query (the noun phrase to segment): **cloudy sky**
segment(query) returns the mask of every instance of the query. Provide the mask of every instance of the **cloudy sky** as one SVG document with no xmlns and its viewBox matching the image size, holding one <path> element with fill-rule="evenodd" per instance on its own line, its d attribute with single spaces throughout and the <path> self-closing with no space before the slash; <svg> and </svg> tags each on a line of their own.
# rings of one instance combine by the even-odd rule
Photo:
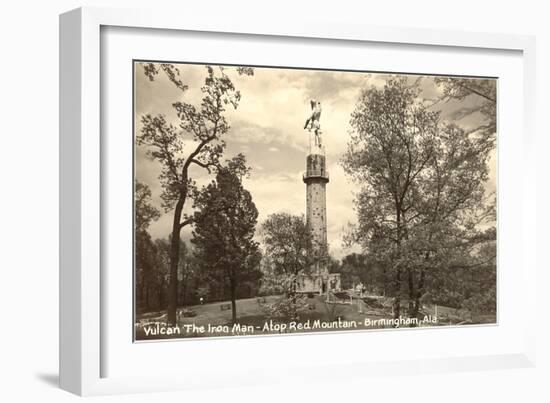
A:
<svg viewBox="0 0 550 403">
<path fill-rule="evenodd" d="M 310 98 L 322 101 L 321 124 L 330 180 L 327 186 L 327 204 L 328 238 L 331 252 L 337 259 L 355 250 L 343 248 L 342 239 L 348 225 L 355 222 L 354 198 L 355 186 L 345 175 L 339 161 L 346 148 L 350 128 L 349 119 L 361 90 L 369 86 L 382 86 L 389 75 L 364 73 L 265 68 L 256 68 L 253 76 L 239 76 L 233 68 L 226 68 L 226 72 L 243 95 L 237 111 L 229 110 L 226 115 L 232 128 L 225 138 L 227 145 L 225 156 L 229 158 L 240 152 L 244 153 L 252 170 L 250 178 L 245 180 L 245 187 L 249 190 L 258 209 L 260 223 L 270 214 L 278 212 L 305 214 L 305 185 L 302 180 L 309 140 L 303 125 L 310 112 Z M 202 65 L 178 64 L 182 80 L 190 89 L 182 94 L 161 72 L 152 83 L 144 74 L 141 64 L 135 63 L 136 132 L 140 130 L 140 116 L 147 114 L 163 114 L 177 126 L 178 119 L 170 104 L 177 101 L 200 104 L 202 87 L 207 69 Z M 142 147 L 136 147 L 136 178 L 151 188 L 154 203 L 160 208 L 159 162 L 148 160 Z M 162 217 L 151 225 L 150 232 L 153 238 L 166 238 L 171 230 L 172 213 L 163 213 Z M 458 109 L 481 102 L 476 96 L 470 96 L 463 103 L 450 102 L 439 105 L 443 119 L 451 120 Z M 439 94 L 432 77 L 421 77 L 422 98 L 435 99 Z M 205 184 L 213 178 L 204 170 L 194 166 L 192 174 L 199 184 Z M 466 129 L 477 126 L 481 121 L 480 115 L 472 115 L 457 122 Z M 496 159 L 493 155 L 488 191 L 494 190 L 496 181 Z M 185 228 L 182 234 L 183 239 L 190 239 L 191 228 Z"/>
</svg>

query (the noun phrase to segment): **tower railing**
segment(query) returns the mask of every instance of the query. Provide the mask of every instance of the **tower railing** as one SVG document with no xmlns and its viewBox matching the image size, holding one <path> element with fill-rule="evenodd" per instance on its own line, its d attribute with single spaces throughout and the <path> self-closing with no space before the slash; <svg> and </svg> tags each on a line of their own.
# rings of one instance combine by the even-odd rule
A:
<svg viewBox="0 0 550 403">
<path fill-rule="evenodd" d="M 316 178 L 316 177 L 320 178 L 329 179 L 329 175 L 328 171 L 324 170 L 308 170 L 307 172 L 303 173 L 303 180 L 305 180 L 309 178 Z"/>
</svg>

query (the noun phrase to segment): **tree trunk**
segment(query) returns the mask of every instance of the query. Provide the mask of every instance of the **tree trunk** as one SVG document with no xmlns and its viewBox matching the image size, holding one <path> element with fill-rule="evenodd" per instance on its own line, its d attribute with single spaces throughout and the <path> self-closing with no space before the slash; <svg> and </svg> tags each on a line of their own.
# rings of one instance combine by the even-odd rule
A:
<svg viewBox="0 0 550 403">
<path fill-rule="evenodd" d="M 179 251 L 180 247 L 180 233 L 181 227 L 180 225 L 183 208 L 185 201 L 185 197 L 180 197 L 175 207 L 172 232 L 170 250 L 170 267 L 169 278 L 168 297 L 167 320 L 169 325 L 174 326 L 177 324 L 177 320 L 176 313 L 177 315 L 178 279 Z"/>
<path fill-rule="evenodd" d="M 401 282 L 401 270 L 399 267 L 397 270 L 395 282 L 395 294 L 393 302 L 393 319 L 399 319 L 400 315 L 400 304 Z"/>
<path fill-rule="evenodd" d="M 181 281 L 178 281 L 178 306 L 183 306 L 185 305 L 184 294 L 186 279 L 185 275 L 183 275 Z"/>
<path fill-rule="evenodd" d="M 398 265 L 395 280 L 395 294 L 393 304 L 393 319 L 399 319 L 400 315 L 400 307 L 401 285 L 401 267 Z M 401 242 L 402 231 L 401 226 L 401 213 L 400 206 L 396 206 L 397 240 L 396 242 L 398 254 L 397 258 L 398 262 L 401 252 L 400 248 Z"/>
<path fill-rule="evenodd" d="M 165 283 L 161 282 L 158 287 L 157 290 L 157 303 L 159 307 L 162 307 L 163 305 L 163 294 L 164 284 Z"/>
<path fill-rule="evenodd" d="M 383 292 L 383 296 L 386 296 L 388 292 L 388 278 L 386 266 L 384 263 L 382 266 L 382 276 Z"/>
<path fill-rule="evenodd" d="M 420 270 L 420 274 L 417 289 L 415 295 L 414 308 L 414 312 L 417 317 L 420 310 L 420 300 L 423 295 L 424 291 L 425 281 L 425 267 L 421 265 Z M 426 265 L 430 257 L 430 252 L 428 251 L 425 256 Z M 431 241 L 431 237 L 430 235 L 430 239 Z"/>
<path fill-rule="evenodd" d="M 425 277 L 425 272 L 423 268 L 421 268 L 420 277 L 416 293 L 415 292 L 414 311 L 415 316 L 419 316 L 418 315 L 420 308 L 420 299 L 422 296 L 424 287 Z"/>
<path fill-rule="evenodd" d="M 236 286 L 235 282 L 233 278 L 231 278 L 230 281 L 231 304 L 232 308 L 232 323 L 236 323 L 237 321 L 236 300 Z"/>
<path fill-rule="evenodd" d="M 416 295 L 414 287 L 414 271 L 409 267 L 407 268 L 408 280 L 408 293 L 409 297 L 408 306 L 408 312 L 409 318 L 417 318 L 417 313 L 415 309 L 415 301 Z M 409 327 L 416 327 L 416 322 L 412 321 Z"/>
<path fill-rule="evenodd" d="M 182 305 L 184 306 L 186 305 L 187 291 L 187 280 L 186 278 L 182 286 Z"/>
</svg>

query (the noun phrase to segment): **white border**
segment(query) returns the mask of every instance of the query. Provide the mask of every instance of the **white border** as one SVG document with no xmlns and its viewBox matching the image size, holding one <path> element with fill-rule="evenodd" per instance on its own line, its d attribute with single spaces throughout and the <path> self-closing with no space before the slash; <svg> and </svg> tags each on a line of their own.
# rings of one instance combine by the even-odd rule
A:
<svg viewBox="0 0 550 403">
<path fill-rule="evenodd" d="M 101 302 L 100 297 L 100 185 L 100 105 L 99 86 L 100 26 L 140 27 L 322 38 L 332 38 L 382 42 L 515 50 L 523 51 L 525 97 L 523 103 L 525 130 L 523 137 L 523 206 L 522 213 L 523 233 L 535 232 L 534 199 L 534 177 L 534 159 L 529 157 L 533 154 L 534 68 L 534 39 L 529 37 L 506 35 L 366 27 L 362 26 L 288 21 L 283 28 L 278 24 L 265 21 L 203 20 L 191 19 L 182 23 L 178 13 L 160 14 L 150 11 L 91 9 L 79 9 L 61 16 L 61 74 L 60 209 L 60 383 L 63 388 L 79 394 L 99 394 L 138 391 L 148 391 L 233 384 L 240 373 L 203 377 L 204 372 L 198 371 L 194 377 L 165 376 L 161 378 L 124 376 L 100 378 L 102 345 L 100 337 Z M 462 370 L 530 365 L 534 359 L 534 328 L 528 318 L 523 327 L 527 339 L 519 350 L 503 355 L 447 358 L 426 358 L 401 362 L 369 363 L 355 357 L 338 364 L 338 376 L 362 376 L 374 373 L 404 373 L 443 370 Z M 525 240 L 518 258 L 523 270 L 525 289 L 519 291 L 531 309 L 527 312 L 535 312 L 535 284 L 534 245 Z M 269 380 L 257 372 L 247 375 L 247 381 L 238 380 L 240 385 Z M 301 372 L 299 367 L 285 368 L 283 380 L 287 382 Z M 316 378 L 321 379 L 328 364 L 318 366 Z M 276 342 L 290 338 L 270 338 Z M 308 340 L 297 336 L 294 340 Z"/>
</svg>

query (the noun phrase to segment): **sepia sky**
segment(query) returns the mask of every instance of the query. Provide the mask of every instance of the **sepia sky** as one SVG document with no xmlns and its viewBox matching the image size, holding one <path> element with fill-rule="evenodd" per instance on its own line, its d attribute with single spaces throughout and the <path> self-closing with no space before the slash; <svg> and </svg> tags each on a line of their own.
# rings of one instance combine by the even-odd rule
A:
<svg viewBox="0 0 550 403">
<path fill-rule="evenodd" d="M 226 136 L 227 147 L 224 160 L 242 152 L 253 170 L 244 185 L 251 193 L 259 212 L 259 224 L 271 213 L 282 212 L 305 215 L 305 185 L 302 180 L 308 143 L 308 132 L 302 128 L 310 110 L 310 99 L 321 100 L 322 106 L 321 125 L 330 180 L 327 186 L 327 204 L 328 238 L 331 254 L 338 258 L 358 249 L 344 249 L 342 239 L 348 225 L 356 221 L 353 201 L 356 188 L 344 173 L 339 161 L 346 148 L 350 129 L 349 120 L 361 90 L 368 86 L 383 86 L 389 75 L 379 74 L 264 68 L 255 68 L 254 76 L 240 76 L 229 66 L 226 71 L 243 97 L 237 110 L 228 109 L 226 116 L 232 128 Z M 190 89 L 184 93 L 177 89 L 161 72 L 152 83 L 144 74 L 142 66 L 136 63 L 135 85 L 136 133 L 141 129 L 140 116 L 147 114 L 164 114 L 166 118 L 177 126 L 178 120 L 171 103 L 178 101 L 199 105 L 202 97 L 200 90 L 206 76 L 204 65 L 178 65 L 182 80 Z M 152 238 L 167 238 L 171 230 L 172 212 L 165 214 L 160 207 L 159 162 L 146 159 L 144 147 L 136 147 L 136 178 L 150 187 L 154 203 L 164 214 L 150 226 Z M 478 113 L 459 120 L 454 120 L 455 113 L 465 107 L 471 107 L 481 100 L 471 95 L 462 102 L 452 101 L 436 105 L 443 119 L 456 122 L 466 130 L 482 123 L 482 118 Z M 421 77 L 422 98 L 435 99 L 439 94 L 432 77 Z M 191 172 L 199 185 L 207 183 L 213 178 L 204 169 L 194 166 Z M 493 153 L 487 191 L 494 191 L 496 187 L 496 157 Z M 190 239 L 191 228 L 183 228 L 182 239 Z M 411 76 L 411 81 L 419 76 Z"/>
</svg>

